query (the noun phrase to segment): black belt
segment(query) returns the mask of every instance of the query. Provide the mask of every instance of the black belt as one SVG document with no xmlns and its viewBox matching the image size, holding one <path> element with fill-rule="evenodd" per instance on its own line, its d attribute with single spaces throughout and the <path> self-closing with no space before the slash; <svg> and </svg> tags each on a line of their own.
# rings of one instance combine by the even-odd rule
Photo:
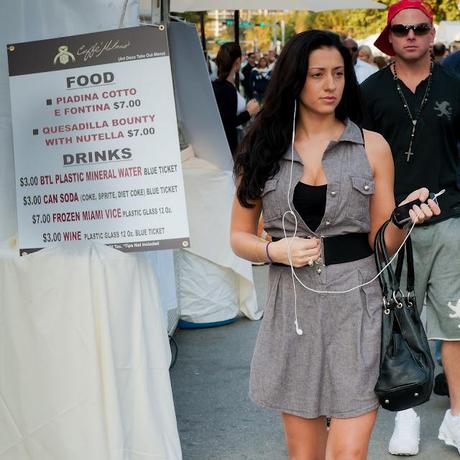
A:
<svg viewBox="0 0 460 460">
<path fill-rule="evenodd" d="M 350 233 L 348 234 L 322 238 L 323 248 L 323 261 L 324 265 L 329 265 L 349 262 L 362 259 L 374 254 L 369 244 L 368 235 L 367 233 Z M 279 241 L 281 238 L 272 237 L 273 242 Z M 273 265 L 286 265 L 281 263 L 273 263 Z"/>
</svg>

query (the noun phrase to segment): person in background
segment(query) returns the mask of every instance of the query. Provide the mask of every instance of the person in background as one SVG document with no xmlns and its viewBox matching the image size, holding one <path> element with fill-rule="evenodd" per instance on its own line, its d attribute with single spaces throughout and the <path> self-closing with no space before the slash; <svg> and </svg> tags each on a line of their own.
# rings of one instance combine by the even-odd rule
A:
<svg viewBox="0 0 460 460">
<path fill-rule="evenodd" d="M 460 51 L 457 51 L 446 56 L 442 61 L 442 65 L 452 73 L 455 77 L 459 79 L 459 85 L 460 83 Z M 441 396 L 449 396 L 449 390 L 446 376 L 443 371 L 436 376 L 433 392 Z M 436 359 L 441 366 L 442 364 L 442 341 L 436 341 L 435 354 Z M 459 164 L 457 178 L 457 186 L 460 190 L 460 142 L 457 146 L 459 154 Z M 436 45 L 436 43 L 433 47 L 433 55 Z"/>
<path fill-rule="evenodd" d="M 460 50 L 457 50 L 446 57 L 443 62 L 444 67 L 450 71 L 454 76 L 460 80 Z M 460 143 L 458 143 L 457 146 L 459 154 L 459 164 L 457 178 L 457 185 L 460 190 Z"/>
<path fill-rule="evenodd" d="M 256 67 L 252 69 L 250 76 L 250 81 L 251 95 L 260 103 L 262 100 L 270 80 L 272 71 L 269 69 L 268 61 L 265 57 L 261 57 Z"/>
<path fill-rule="evenodd" d="M 453 52 L 446 57 L 443 62 L 444 67 L 450 71 L 454 76 L 460 80 L 460 50 L 458 50 Z M 459 163 L 457 179 L 457 185 L 460 190 L 460 142 L 457 146 L 459 153 Z"/>
<path fill-rule="evenodd" d="M 255 68 L 257 64 L 256 57 L 256 53 L 252 52 L 247 54 L 247 59 L 246 64 L 242 68 L 241 72 L 243 76 L 242 83 L 246 99 L 249 100 L 253 98 L 252 93 L 250 78 L 251 72 Z"/>
<path fill-rule="evenodd" d="M 376 67 L 375 63 L 374 62 L 374 57 L 372 51 L 370 47 L 366 45 L 362 45 L 358 47 L 358 59 L 371 65 Z"/>
<path fill-rule="evenodd" d="M 273 70 L 274 67 L 278 58 L 277 54 L 276 54 L 275 50 L 269 50 L 267 54 L 267 57 L 269 65 L 270 70 Z"/>
<path fill-rule="evenodd" d="M 270 290 L 251 365 L 250 396 L 258 405 L 281 413 L 290 460 L 336 459 L 365 460 L 379 402 L 374 391 L 379 372 L 382 306 L 382 292 L 377 280 L 347 294 L 310 292 L 293 279 L 292 268 L 302 283 L 316 290 L 340 291 L 355 287 L 375 277 L 377 271 L 371 249 L 377 230 L 391 215 L 395 205 L 393 193 L 393 164 L 390 149 L 381 135 L 358 128 L 361 112 L 358 87 L 350 54 L 337 35 L 327 31 L 309 30 L 293 37 L 285 46 L 274 69 L 261 111 L 249 128 L 236 158 L 234 171 L 237 184 L 231 219 L 231 245 L 237 255 L 253 262 L 270 262 L 269 277 Z M 408 231 L 390 223 L 384 233 L 390 253 L 398 248 Z M 418 223 L 441 211 L 433 201 L 410 210 L 413 221 Z M 257 235 L 257 226 L 262 208 L 266 231 L 273 237 L 271 242 L 262 241 Z M 406 202 L 419 197 L 424 202 L 428 196 L 428 190 L 423 188 L 410 193 Z M 326 418 L 331 418 L 329 431 Z"/>
<path fill-rule="evenodd" d="M 423 184 L 435 193 L 445 189 L 445 193 L 438 199 L 443 212 L 421 228 L 415 228 L 411 235 L 413 246 L 416 277 L 415 292 L 421 308 L 426 297 L 427 335 L 429 340 L 442 340 L 442 362 L 449 386 L 450 403 L 440 427 L 438 437 L 447 444 L 455 446 L 460 453 L 460 259 L 460 191 L 456 185 L 458 157 L 457 145 L 460 135 L 460 84 L 444 67 L 432 61 L 430 52 L 435 36 L 432 14 L 428 5 L 416 0 L 402 0 L 389 7 L 386 26 L 374 44 L 384 53 L 395 58 L 393 63 L 370 77 L 361 85 L 365 114 L 363 127 L 379 132 L 390 144 L 395 165 L 395 189 L 396 201 L 405 196 L 406 192 Z M 415 455 L 419 452 L 420 420 L 413 408 L 396 414 L 394 431 L 389 444 L 389 452 L 396 455 Z"/>
<path fill-rule="evenodd" d="M 457 50 L 448 55 L 443 61 L 443 66 L 453 73 L 459 80 L 460 78 L 460 50 Z"/>
<path fill-rule="evenodd" d="M 374 62 L 377 66 L 379 70 L 383 68 L 388 65 L 388 61 L 383 56 L 379 55 L 374 57 Z"/>
<path fill-rule="evenodd" d="M 234 156 L 238 145 L 238 127 L 245 124 L 250 118 L 258 113 L 259 109 L 259 104 L 256 100 L 251 100 L 246 103 L 245 99 L 237 90 L 235 84 L 235 75 L 239 72 L 242 54 L 240 46 L 236 43 L 230 42 L 221 46 L 216 58 L 217 72 L 217 78 L 213 83 L 213 89 L 227 139 L 233 157 Z"/>
<path fill-rule="evenodd" d="M 215 81 L 217 78 L 217 66 L 215 62 L 208 53 L 205 53 L 205 57 L 207 64 L 209 76 L 211 80 L 211 82 Z"/>
<path fill-rule="evenodd" d="M 444 58 L 448 55 L 448 51 L 444 43 L 438 42 L 433 45 L 432 49 L 432 53 L 434 61 L 440 64 L 443 62 Z"/>
<path fill-rule="evenodd" d="M 363 82 L 367 78 L 378 70 L 375 66 L 369 64 L 359 59 L 358 58 L 358 47 L 357 42 L 350 38 L 346 38 L 343 42 L 345 47 L 348 49 L 352 57 L 352 61 L 354 65 L 354 68 L 358 82 L 359 83 Z"/>
</svg>

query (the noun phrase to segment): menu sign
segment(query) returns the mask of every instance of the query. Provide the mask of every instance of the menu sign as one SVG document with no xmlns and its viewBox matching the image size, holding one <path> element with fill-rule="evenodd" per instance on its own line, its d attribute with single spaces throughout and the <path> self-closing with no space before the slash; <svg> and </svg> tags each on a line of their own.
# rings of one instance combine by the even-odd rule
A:
<svg viewBox="0 0 460 460">
<path fill-rule="evenodd" d="M 189 247 L 189 236 L 167 36 L 163 26 L 151 27 L 144 26 L 48 40 L 7 45 L 8 50 L 15 164 L 20 254 L 28 253 L 53 244 L 69 241 L 97 241 L 124 251 L 150 250 Z"/>
</svg>

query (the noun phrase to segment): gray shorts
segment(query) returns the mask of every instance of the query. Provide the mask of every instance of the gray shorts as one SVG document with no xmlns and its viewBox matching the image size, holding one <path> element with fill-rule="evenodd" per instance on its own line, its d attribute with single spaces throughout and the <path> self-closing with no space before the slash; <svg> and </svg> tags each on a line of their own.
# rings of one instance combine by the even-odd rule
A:
<svg viewBox="0 0 460 460">
<path fill-rule="evenodd" d="M 415 227 L 411 235 L 414 251 L 415 275 L 415 292 L 419 309 L 421 309 L 426 294 L 427 316 L 427 325 L 426 329 L 427 335 L 430 340 L 438 339 L 446 341 L 460 340 L 460 217 L 445 220 L 435 224 L 421 227 Z"/>
</svg>

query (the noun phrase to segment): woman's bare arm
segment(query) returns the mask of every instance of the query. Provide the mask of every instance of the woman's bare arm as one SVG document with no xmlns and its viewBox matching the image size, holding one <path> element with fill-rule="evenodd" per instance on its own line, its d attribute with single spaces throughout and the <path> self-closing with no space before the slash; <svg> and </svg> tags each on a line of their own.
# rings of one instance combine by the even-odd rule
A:
<svg viewBox="0 0 460 460">
<path fill-rule="evenodd" d="M 277 262 L 288 265 L 292 262 L 293 267 L 301 267 L 316 260 L 320 257 L 321 247 L 319 240 L 315 238 L 303 238 L 295 237 L 283 238 L 267 247 L 268 242 L 257 237 L 257 228 L 262 206 L 260 199 L 253 201 L 254 208 L 244 208 L 235 197 L 233 204 L 231 223 L 231 246 L 234 252 L 240 257 L 253 262 Z M 269 252 L 270 260 L 267 255 L 267 248 Z"/>
<path fill-rule="evenodd" d="M 268 243 L 257 236 L 258 221 L 260 217 L 262 206 L 260 199 L 253 202 L 254 208 L 246 208 L 241 205 L 235 196 L 232 208 L 230 244 L 236 255 L 247 260 L 254 262 L 268 262 L 265 246 Z"/>
<path fill-rule="evenodd" d="M 365 130 L 365 142 L 367 155 L 373 171 L 375 186 L 375 192 L 370 201 L 370 215 L 371 229 L 369 237 L 369 241 L 372 247 L 378 230 L 385 221 L 389 219 L 395 207 L 394 194 L 394 167 L 393 160 L 390 148 L 388 144 L 380 134 Z M 385 240 L 389 253 L 392 254 L 398 249 L 407 233 L 405 229 L 400 229 L 391 222 L 385 232 Z M 423 204 L 419 207 L 415 206 L 413 212 L 411 209 L 410 214 L 413 222 L 420 223 L 436 214 L 440 214 L 440 209 L 432 200 L 428 200 L 428 204 Z M 401 204 L 414 200 L 418 198 L 422 201 L 427 201 L 429 191 L 425 188 L 421 188 L 411 193 Z"/>
</svg>

